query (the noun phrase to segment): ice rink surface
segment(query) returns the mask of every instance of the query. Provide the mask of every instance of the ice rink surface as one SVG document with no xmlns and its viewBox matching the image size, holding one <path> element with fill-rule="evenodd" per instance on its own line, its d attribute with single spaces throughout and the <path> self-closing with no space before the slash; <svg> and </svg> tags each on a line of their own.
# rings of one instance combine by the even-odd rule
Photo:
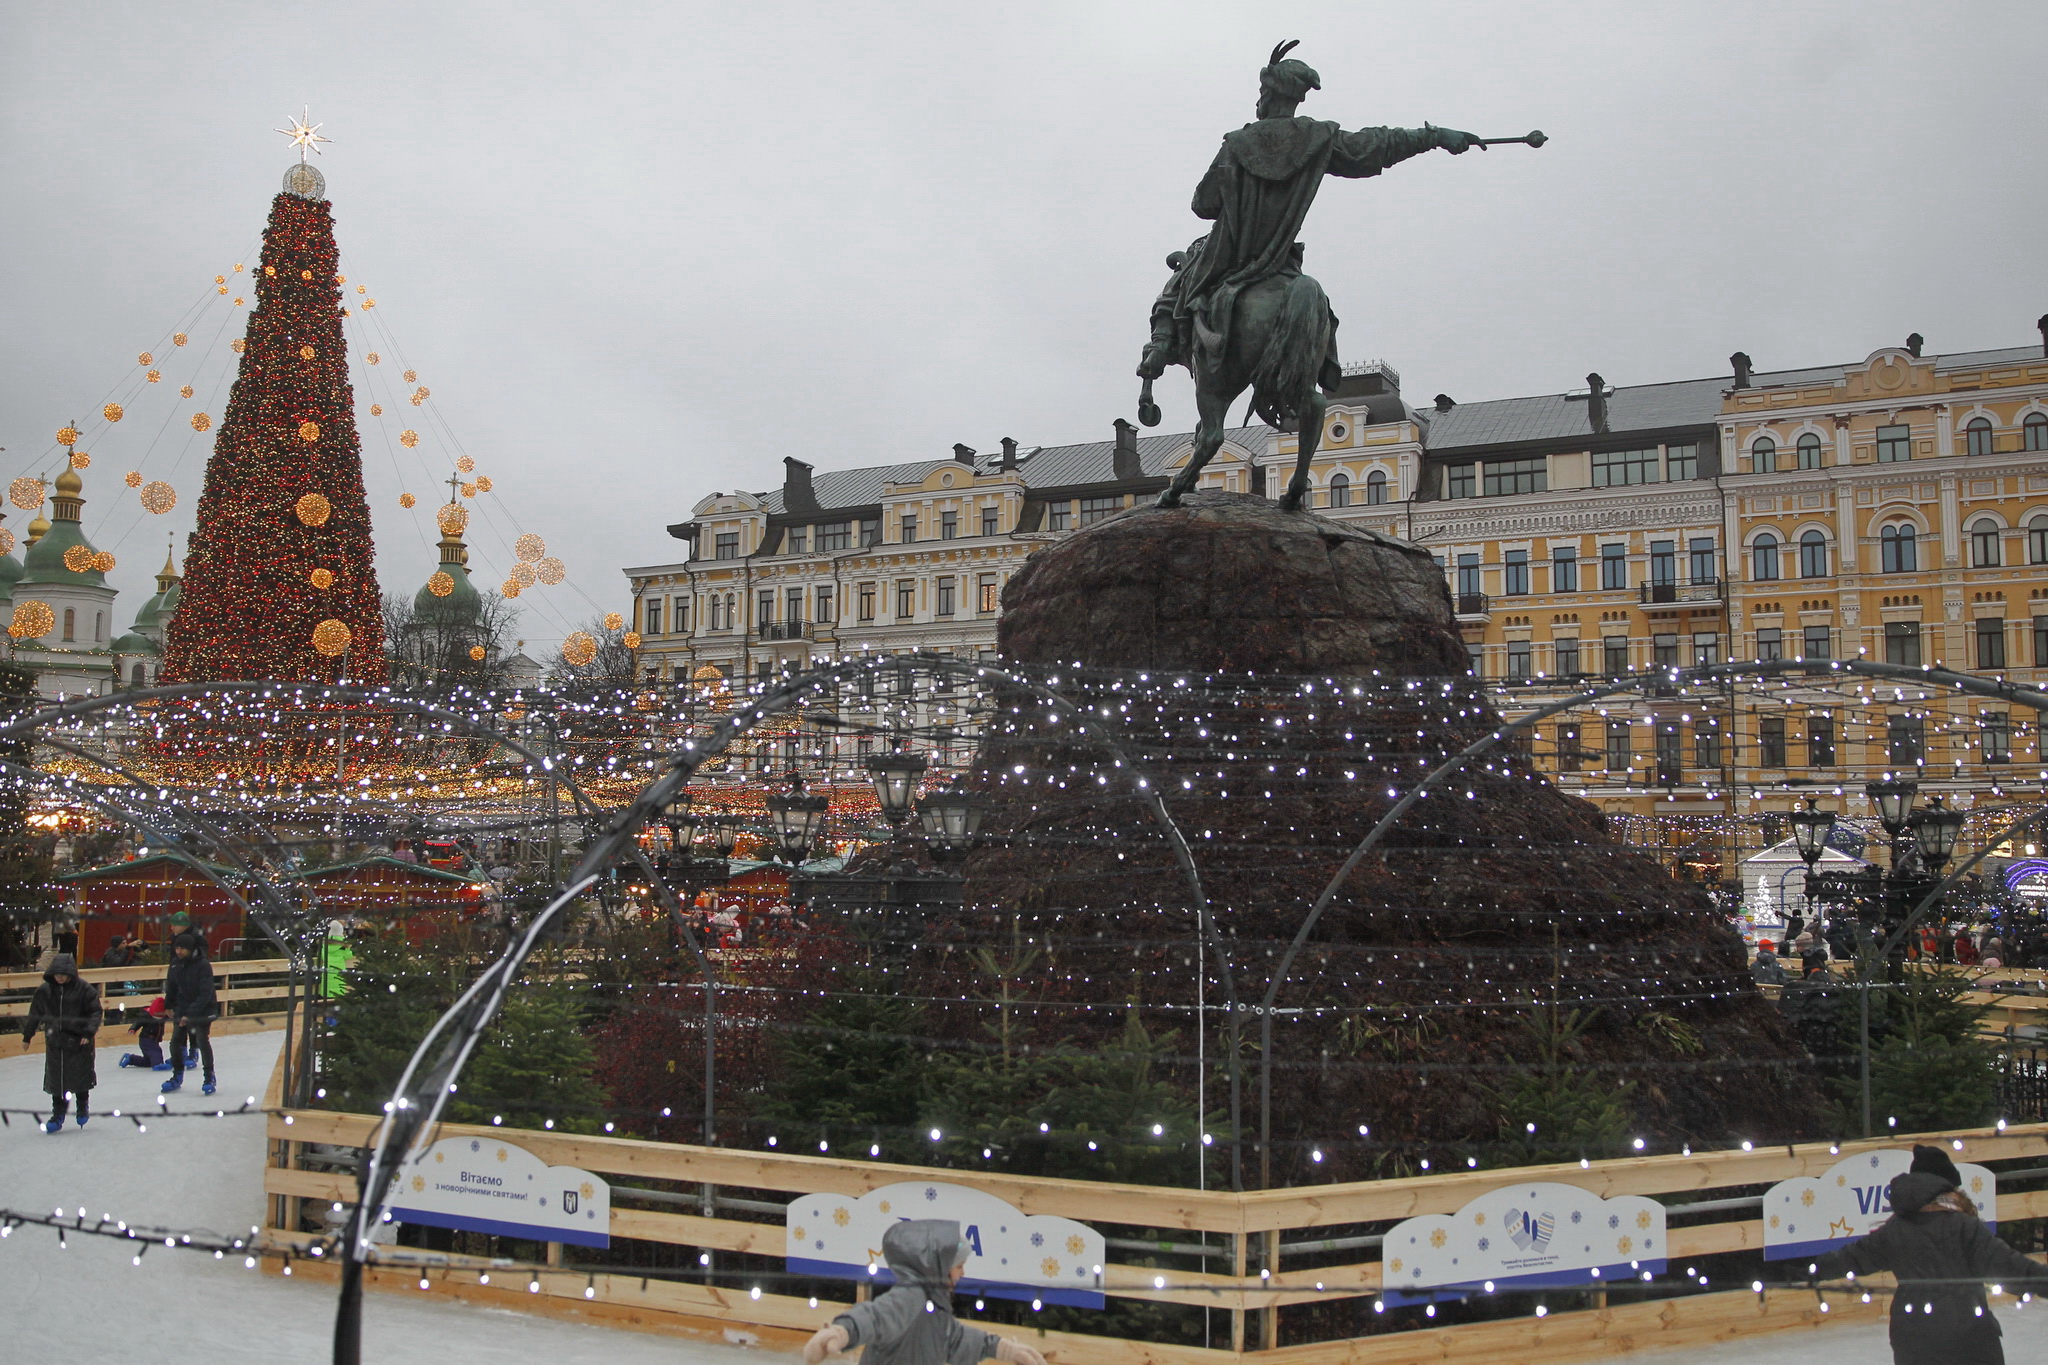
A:
<svg viewBox="0 0 2048 1365">
<path fill-rule="evenodd" d="M 135 1244 L 75 1235 L 61 1251 L 54 1231 L 22 1227 L 0 1242 L 0 1281 L 7 1313 L 0 1327 L 0 1360 L 72 1359 L 80 1351 L 143 1350 L 224 1360 L 325 1362 L 331 1349 L 333 1287 L 281 1279 L 200 1253 L 157 1250 L 133 1267 Z M 108 1112 L 152 1113 L 162 1073 L 118 1069 L 119 1047 L 101 1050 L 92 1123 L 50 1136 L 17 1115 L 0 1133 L 0 1208 L 109 1215 L 135 1224 L 239 1235 L 261 1220 L 262 1120 L 255 1116 L 148 1121 L 146 1132 Z M 741 1365 L 748 1359 L 793 1360 L 782 1354 L 578 1325 L 514 1312 L 373 1292 L 366 1297 L 363 1359 L 373 1365 L 445 1365 L 449 1362 L 503 1362 L 518 1353 L 563 1365 Z M 1672 1365 L 1858 1365 L 1891 1359 L 1881 1323 L 1815 1332 L 1789 1332 L 1705 1350 L 1643 1352 L 1642 1358 Z M 281 1033 L 226 1036 L 215 1043 L 221 1091 L 207 1104 L 191 1074 L 173 1110 L 231 1109 L 266 1085 L 282 1039 Z M 2048 1360 L 2048 1304 L 2022 1311 L 2000 1310 L 2009 1361 Z M 30 1053 L 0 1058 L 0 1107 L 42 1107 L 40 1039 Z"/>
</svg>

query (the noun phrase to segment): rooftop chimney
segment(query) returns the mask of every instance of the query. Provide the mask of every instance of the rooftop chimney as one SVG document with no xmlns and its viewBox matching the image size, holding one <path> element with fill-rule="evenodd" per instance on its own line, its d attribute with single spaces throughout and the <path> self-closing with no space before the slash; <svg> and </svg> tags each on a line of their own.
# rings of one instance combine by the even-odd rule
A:
<svg viewBox="0 0 2048 1365">
<path fill-rule="evenodd" d="M 1014 438 L 1004 437 L 1000 442 L 1002 449 L 997 468 L 1007 470 L 1011 470 L 1017 468 L 1017 442 Z"/>
<path fill-rule="evenodd" d="M 952 448 L 953 452 L 953 458 L 959 462 L 971 466 L 974 462 L 976 451 L 972 448 L 960 443 L 955 443 Z"/>
<path fill-rule="evenodd" d="M 1914 332 L 1908 336 L 1905 344 L 1909 354 L 1916 358 L 1921 357 L 1925 338 L 1920 333 Z"/>
<path fill-rule="evenodd" d="M 1455 401 L 1448 394 L 1440 393 L 1433 398 L 1435 411 L 1442 413 L 1449 412 L 1455 405 Z"/>
<path fill-rule="evenodd" d="M 1137 428 L 1120 416 L 1114 423 L 1115 437 L 1113 452 L 1113 478 L 1120 482 L 1135 480 L 1142 477 L 1141 463 L 1136 442 Z"/>
<path fill-rule="evenodd" d="M 2043 340 L 2043 356 L 2048 358 L 2048 314 L 2044 314 L 2037 322 L 2037 328 L 2041 333 Z"/>
<path fill-rule="evenodd" d="M 1607 400 L 1607 387 L 1603 377 L 1596 372 L 1587 375 L 1589 420 L 1595 432 L 1607 431 L 1608 423 Z"/>
<path fill-rule="evenodd" d="M 1732 386 L 1736 389 L 1745 389 L 1751 387 L 1753 369 L 1751 359 L 1746 353 L 1739 351 L 1729 357 L 1733 371 L 1734 381 Z"/>
<path fill-rule="evenodd" d="M 786 509 L 800 505 L 815 506 L 815 495 L 812 482 L 813 465 L 791 457 L 784 457 L 785 473 L 783 488 L 783 499 Z"/>
</svg>

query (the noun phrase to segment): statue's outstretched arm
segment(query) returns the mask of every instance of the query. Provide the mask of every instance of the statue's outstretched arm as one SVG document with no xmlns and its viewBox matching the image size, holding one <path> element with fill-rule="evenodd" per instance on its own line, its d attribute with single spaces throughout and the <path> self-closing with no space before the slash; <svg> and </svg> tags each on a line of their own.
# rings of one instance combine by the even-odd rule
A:
<svg viewBox="0 0 2048 1365">
<path fill-rule="evenodd" d="M 1386 168 L 1431 149 L 1442 148 L 1459 155 L 1474 145 L 1484 145 L 1476 136 L 1465 132 L 1426 125 L 1419 129 L 1385 127 L 1361 129 L 1337 135 L 1327 169 L 1329 174 L 1353 178 L 1377 175 Z"/>
</svg>

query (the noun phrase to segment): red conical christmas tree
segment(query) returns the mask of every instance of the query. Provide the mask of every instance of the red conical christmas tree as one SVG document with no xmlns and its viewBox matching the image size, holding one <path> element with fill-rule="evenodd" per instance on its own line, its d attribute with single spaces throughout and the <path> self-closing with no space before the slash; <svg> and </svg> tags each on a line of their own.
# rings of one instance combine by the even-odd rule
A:
<svg viewBox="0 0 2048 1365">
<path fill-rule="evenodd" d="M 270 210 L 240 367 L 208 465 L 188 554 L 182 600 L 169 630 L 162 680 L 385 681 L 381 605 L 343 335 L 338 256 L 324 183 L 310 167 L 295 167 Z"/>
</svg>

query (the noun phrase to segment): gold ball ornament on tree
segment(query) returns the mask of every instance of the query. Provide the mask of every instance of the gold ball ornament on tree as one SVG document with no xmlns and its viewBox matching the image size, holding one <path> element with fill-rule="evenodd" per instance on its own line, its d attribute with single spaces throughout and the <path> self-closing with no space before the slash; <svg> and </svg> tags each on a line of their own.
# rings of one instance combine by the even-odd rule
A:
<svg viewBox="0 0 2048 1365">
<path fill-rule="evenodd" d="M 231 350 L 235 353 L 240 354 L 246 351 L 247 343 L 245 338 L 237 337 L 230 342 Z"/>
<path fill-rule="evenodd" d="M 24 510 L 33 510 L 41 507 L 45 500 L 45 485 L 40 478 L 25 476 L 14 479 L 9 485 L 8 496 L 13 505 Z"/>
<path fill-rule="evenodd" d="M 467 510 L 452 502 L 439 508 L 436 517 L 438 527 L 445 535 L 454 536 L 462 534 L 468 525 L 469 515 Z"/>
<path fill-rule="evenodd" d="M 308 269 L 302 269 L 300 273 L 300 278 L 304 281 L 310 281 L 314 278 L 312 272 Z"/>
<path fill-rule="evenodd" d="M 400 443 L 407 448 L 412 448 L 417 446 L 419 439 L 417 432 L 411 429 L 405 429 L 400 436 Z"/>
<path fill-rule="evenodd" d="M 102 410 L 102 415 L 109 423 L 119 423 L 125 412 L 119 403 L 107 403 Z"/>
<path fill-rule="evenodd" d="M 450 596 L 454 590 L 455 582 L 451 575 L 444 571 L 437 571 L 427 580 L 426 587 L 434 597 L 443 598 Z"/>
<path fill-rule="evenodd" d="M 540 583 L 551 586 L 559 584 L 565 580 L 566 568 L 562 561 L 556 558 L 549 557 L 541 559 L 535 566 L 536 575 Z"/>
<path fill-rule="evenodd" d="M 298 428 L 298 434 L 301 440 L 311 443 L 319 439 L 321 432 L 319 425 L 311 420 L 303 421 Z"/>
<path fill-rule="evenodd" d="M 605 630 L 610 631 L 620 630 L 624 625 L 624 616 L 617 612 L 609 612 L 603 618 L 602 623 Z"/>
<path fill-rule="evenodd" d="M 69 547 L 63 552 L 62 561 L 67 569 L 75 573 L 85 573 L 94 570 L 97 555 L 89 546 L 78 544 Z"/>
<path fill-rule="evenodd" d="M 55 438 L 57 443 L 68 447 L 74 446 L 80 438 L 80 434 L 76 428 L 69 426 L 58 429 Z"/>
<path fill-rule="evenodd" d="M 508 571 L 508 579 L 524 587 L 531 587 L 536 580 L 536 574 L 534 568 L 531 564 L 523 562 L 515 562 Z"/>
<path fill-rule="evenodd" d="M 319 623 L 314 629 L 311 639 L 312 647 L 323 656 L 334 657 L 341 655 L 349 648 L 352 640 L 352 632 L 346 624 L 339 620 L 330 618 Z"/>
<path fill-rule="evenodd" d="M 478 662 L 484 661 L 487 657 L 487 651 L 483 646 L 475 645 L 470 648 L 469 655 L 472 660 Z"/>
<path fill-rule="evenodd" d="M 124 475 L 124 484 L 130 488 L 139 488 L 143 482 L 143 477 L 139 471 L 130 471 Z"/>
<path fill-rule="evenodd" d="M 49 605 L 39 600 L 29 599 L 15 605 L 8 630 L 9 635 L 17 639 L 30 640 L 37 639 L 46 634 L 55 627 L 55 613 Z"/>
<path fill-rule="evenodd" d="M 309 493 L 300 497 L 294 504 L 294 510 L 300 522 L 309 527 L 321 527 L 328 521 L 332 513 L 332 504 L 324 495 L 317 493 Z"/>
<path fill-rule="evenodd" d="M 299 354 L 302 359 L 310 361 L 315 358 L 315 348 L 309 344 L 300 346 Z"/>
<path fill-rule="evenodd" d="M 538 561 L 544 557 L 546 552 L 544 539 L 536 533 L 524 533 L 515 540 L 514 547 L 515 554 L 518 560 L 528 562 Z"/>
<path fill-rule="evenodd" d="M 571 633 L 564 641 L 562 651 L 563 659 L 573 666 L 580 667 L 588 665 L 596 656 L 598 649 L 597 640 L 587 632 L 579 630 Z"/>
<path fill-rule="evenodd" d="M 622 635 L 622 641 L 626 648 L 633 650 L 637 650 L 641 647 L 642 637 L 639 632 L 627 631 Z"/>
<path fill-rule="evenodd" d="M 335 580 L 335 576 L 331 570 L 322 567 L 313 569 L 308 576 L 309 582 L 317 589 L 324 590 L 331 587 Z"/>
<path fill-rule="evenodd" d="M 409 509 L 415 506 L 417 501 L 414 495 L 407 493 L 402 493 L 399 498 L 400 508 Z"/>
<path fill-rule="evenodd" d="M 211 417 L 204 411 L 193 414 L 190 420 L 190 425 L 195 432 L 203 433 L 210 429 L 212 422 Z"/>
<path fill-rule="evenodd" d="M 143 486 L 139 495 L 142 506 L 151 513 L 160 515 L 168 512 L 176 506 L 177 500 L 175 489 L 169 483 L 162 481 L 153 481 Z"/>
</svg>

